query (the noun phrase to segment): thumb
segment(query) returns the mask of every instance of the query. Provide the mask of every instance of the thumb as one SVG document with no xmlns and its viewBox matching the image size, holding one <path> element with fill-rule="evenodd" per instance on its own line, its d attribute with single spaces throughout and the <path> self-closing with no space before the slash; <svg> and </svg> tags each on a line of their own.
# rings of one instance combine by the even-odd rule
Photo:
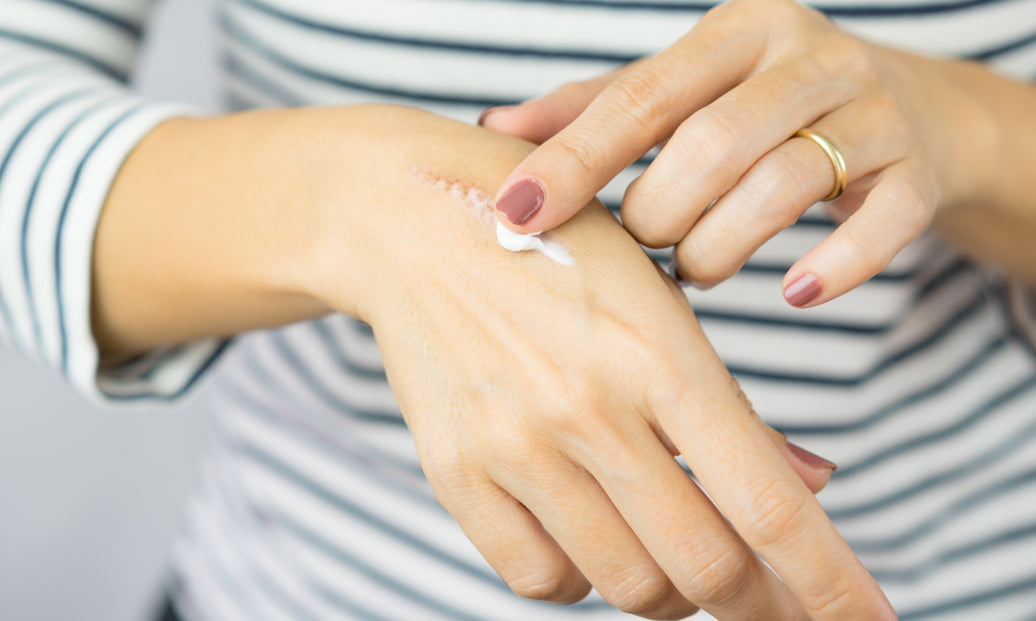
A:
<svg viewBox="0 0 1036 621">
<path fill-rule="evenodd" d="M 589 104 L 616 76 L 623 69 L 610 72 L 589 80 L 567 83 L 545 96 L 527 101 L 517 105 L 492 107 L 485 110 L 479 118 L 478 124 L 488 129 L 539 144 L 543 143 L 563 129 L 582 113 Z"/>
</svg>

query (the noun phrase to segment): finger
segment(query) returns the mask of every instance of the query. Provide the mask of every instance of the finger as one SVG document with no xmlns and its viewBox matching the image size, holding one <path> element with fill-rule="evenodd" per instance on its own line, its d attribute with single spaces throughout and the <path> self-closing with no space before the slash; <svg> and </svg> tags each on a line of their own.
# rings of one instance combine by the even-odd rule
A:
<svg viewBox="0 0 1036 621">
<path fill-rule="evenodd" d="M 797 60 L 756 74 L 692 115 L 681 124 L 660 154 L 641 176 L 630 185 L 623 200 L 622 212 L 623 224 L 638 241 L 650 247 L 660 248 L 674 244 L 685 237 L 708 206 L 735 185 L 755 162 L 798 130 L 847 103 L 857 87 L 845 78 L 828 79 L 813 68 L 811 62 Z"/>
<path fill-rule="evenodd" d="M 464 488 L 461 492 L 447 491 L 437 484 L 436 496 L 489 564 L 515 593 L 523 597 L 560 603 L 572 603 L 582 600 L 590 590 L 590 584 L 557 543 L 543 528 L 538 520 L 519 502 L 489 479 L 481 479 L 463 483 Z"/>
<path fill-rule="evenodd" d="M 764 430 L 781 453 L 806 485 L 808 489 L 815 494 L 820 492 L 828 483 L 833 473 L 837 468 L 836 464 L 789 441 L 784 434 L 768 426 L 764 426 Z M 738 383 L 735 379 L 734 384 L 738 394 L 738 399 L 743 409 L 757 416 L 754 407 Z M 666 448 L 674 456 L 679 454 L 678 450 L 662 429 L 654 430 Z M 686 299 L 682 292 L 676 291 L 680 299 Z"/>
<path fill-rule="evenodd" d="M 622 516 L 683 596 L 719 619 L 804 619 L 805 615 L 788 590 L 763 564 L 730 527 L 712 504 L 659 442 L 652 429 L 645 424 L 636 429 L 626 429 L 611 433 L 601 428 L 590 451 L 572 447 L 621 512 Z"/>
<path fill-rule="evenodd" d="M 683 597 L 661 570 L 594 479 L 583 470 L 563 458 L 544 465 L 541 476 L 531 476 L 526 468 L 516 476 L 513 469 L 502 470 L 492 476 L 534 514 L 603 597 L 616 608 L 644 617 L 658 619 L 684 618 L 698 609 Z"/>
<path fill-rule="evenodd" d="M 728 36 L 725 28 L 703 28 L 704 20 L 679 42 L 608 84 L 575 120 L 529 155 L 507 178 L 497 196 L 496 207 L 502 222 L 515 232 L 528 233 L 550 229 L 565 221 L 581 208 L 618 173 L 670 134 L 679 122 L 742 79 L 760 54 L 766 39 L 759 34 Z"/>
<path fill-rule="evenodd" d="M 660 424 L 676 444 L 703 487 L 746 543 L 769 562 L 812 620 L 895 619 L 895 613 L 878 586 L 825 515 L 819 503 L 764 432 L 763 424 L 740 404 L 735 386 L 717 356 L 708 348 L 703 336 L 685 344 L 679 363 L 654 386 L 652 407 Z M 706 390 L 687 390 L 687 386 L 710 387 Z"/>
<path fill-rule="evenodd" d="M 813 204 L 829 194 L 835 182 L 834 166 L 824 150 L 808 138 L 792 137 L 762 156 L 694 225 L 677 246 L 676 253 L 679 274 L 688 281 L 704 286 L 712 286 L 732 276 L 765 242 L 796 221 Z M 839 148 L 846 163 L 849 184 L 896 161 L 907 149 L 899 134 L 874 131 L 874 127 L 894 128 L 882 123 L 883 115 L 875 113 L 869 101 L 858 100 L 817 121 L 812 127 Z"/>
<path fill-rule="evenodd" d="M 939 198 L 934 181 L 911 161 L 904 161 L 884 170 L 862 205 L 827 238 L 797 261 L 786 274 L 783 285 L 785 298 L 794 306 L 809 307 L 824 303 L 858 286 L 884 269 L 898 253 L 925 230 L 932 220 Z"/>
<path fill-rule="evenodd" d="M 540 144 L 553 136 L 573 121 L 606 86 L 620 75 L 636 67 L 641 61 L 637 61 L 589 80 L 567 83 L 545 96 L 527 101 L 515 106 L 504 106 L 487 109 L 480 117 L 478 125 L 509 135 Z"/>
</svg>

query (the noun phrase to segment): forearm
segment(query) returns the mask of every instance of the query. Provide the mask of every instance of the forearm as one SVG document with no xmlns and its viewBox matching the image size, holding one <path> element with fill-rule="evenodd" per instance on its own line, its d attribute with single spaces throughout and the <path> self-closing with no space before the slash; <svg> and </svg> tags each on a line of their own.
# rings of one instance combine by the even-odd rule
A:
<svg viewBox="0 0 1036 621">
<path fill-rule="evenodd" d="M 971 192 L 958 202 L 946 205 L 937 212 L 933 227 L 966 253 L 980 260 L 998 265 L 1036 287 L 1036 202 L 1036 87 L 1002 78 L 977 65 L 966 63 L 947 64 L 948 78 L 954 81 L 960 92 L 968 93 L 968 112 L 960 117 L 962 122 L 970 123 L 965 132 L 954 132 L 954 128 L 947 128 L 947 133 L 958 133 L 961 141 L 955 148 L 964 155 L 964 161 L 972 172 L 960 177 L 974 181 Z"/>
<path fill-rule="evenodd" d="M 386 257 L 378 256 L 379 241 L 390 235 L 449 235 L 435 227 L 464 229 L 472 224 L 453 214 L 438 218 L 427 210 L 443 208 L 423 198 L 429 190 L 408 172 L 425 165 L 490 192 L 532 147 L 521 141 L 409 109 L 372 106 L 254 112 L 202 120 L 178 119 L 159 126 L 130 155 L 109 193 L 96 234 L 92 306 L 94 331 L 105 360 L 114 362 L 152 348 L 206 336 L 229 335 L 250 329 L 280 325 L 337 310 L 363 319 L 363 304 Z M 486 146 L 473 152 L 469 147 L 477 142 Z M 335 290 L 332 303 L 323 293 Z"/>
</svg>

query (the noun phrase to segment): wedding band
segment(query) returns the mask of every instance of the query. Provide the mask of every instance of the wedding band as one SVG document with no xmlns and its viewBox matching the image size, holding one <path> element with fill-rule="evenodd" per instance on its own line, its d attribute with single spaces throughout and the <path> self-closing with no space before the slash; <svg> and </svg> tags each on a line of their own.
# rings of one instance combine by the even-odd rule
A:
<svg viewBox="0 0 1036 621">
<path fill-rule="evenodd" d="M 847 179 L 847 170 L 844 158 L 841 153 L 827 137 L 809 128 L 804 128 L 797 131 L 793 136 L 809 139 L 819 146 L 828 157 L 833 167 L 835 175 L 835 183 L 829 194 L 819 201 L 823 202 L 832 201 L 840 196 L 846 187 Z"/>
</svg>

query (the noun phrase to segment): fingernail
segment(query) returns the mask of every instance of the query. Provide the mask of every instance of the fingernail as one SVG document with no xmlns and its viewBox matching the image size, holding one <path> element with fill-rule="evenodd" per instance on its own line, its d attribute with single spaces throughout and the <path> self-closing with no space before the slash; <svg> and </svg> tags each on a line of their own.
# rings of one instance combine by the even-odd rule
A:
<svg viewBox="0 0 1036 621">
<path fill-rule="evenodd" d="M 819 296 L 822 290 L 822 285 L 818 278 L 812 274 L 807 273 L 799 277 L 792 282 L 784 289 L 783 294 L 788 303 L 793 306 L 800 307 L 809 303 Z"/>
<path fill-rule="evenodd" d="M 502 213 L 514 224 L 522 224 L 531 218 L 540 208 L 544 200 L 545 193 L 541 182 L 533 178 L 526 178 L 515 185 L 502 195 L 495 205 L 496 209 Z"/>
<path fill-rule="evenodd" d="M 678 269 L 677 263 L 674 259 L 670 261 L 668 269 L 668 274 L 673 278 L 676 283 L 682 287 L 687 286 L 691 284 L 680 276 Z"/>
<path fill-rule="evenodd" d="M 498 112 L 513 107 L 511 106 L 496 106 L 485 109 L 481 114 L 478 119 L 477 123 L 479 126 L 483 126 L 488 117 Z"/>
<path fill-rule="evenodd" d="M 800 461 L 811 467 L 818 468 L 826 468 L 832 471 L 838 469 L 836 464 L 813 453 L 808 451 L 790 441 L 786 443 L 788 448 Z"/>
</svg>

